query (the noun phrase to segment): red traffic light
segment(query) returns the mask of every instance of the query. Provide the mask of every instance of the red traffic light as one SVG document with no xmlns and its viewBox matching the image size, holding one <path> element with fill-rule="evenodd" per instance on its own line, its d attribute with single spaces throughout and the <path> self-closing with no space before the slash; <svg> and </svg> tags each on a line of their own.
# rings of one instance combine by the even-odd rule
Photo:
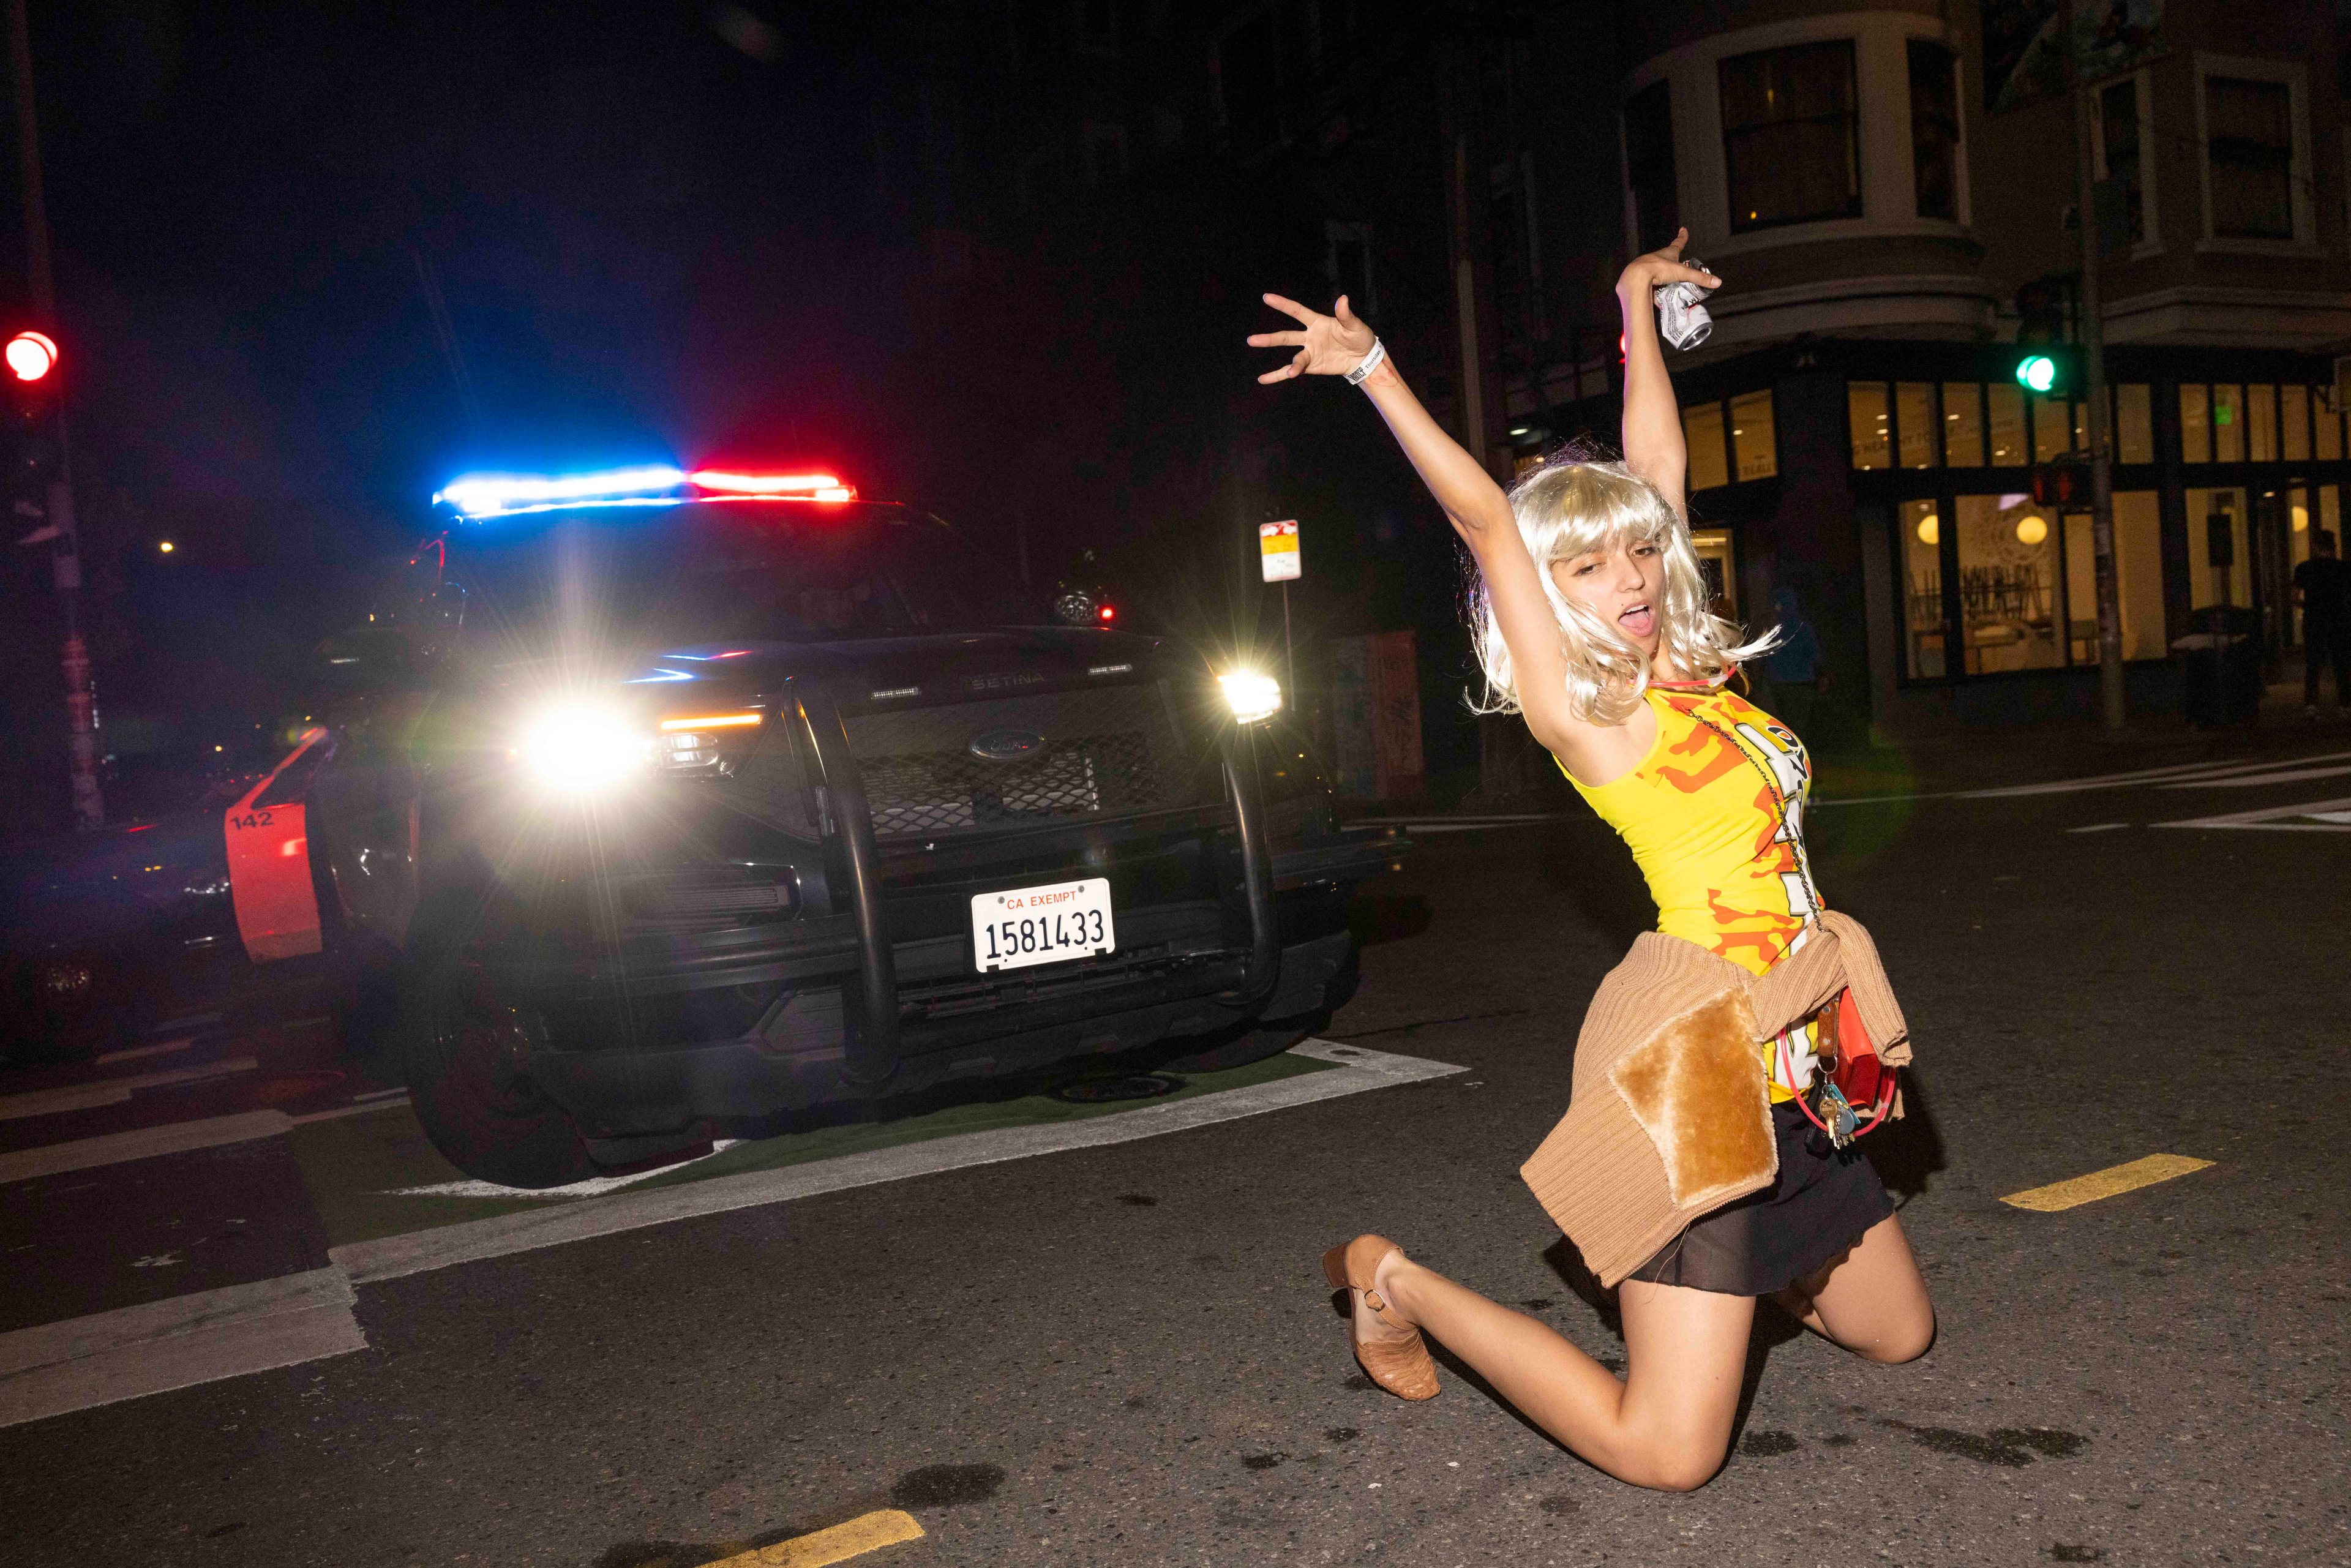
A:
<svg viewBox="0 0 2351 1568">
<path fill-rule="evenodd" d="M 47 377 L 55 367 L 59 357 L 58 347 L 52 339 L 37 331 L 19 331 L 5 344 L 5 358 L 8 370 L 17 382 L 27 383 L 37 382 Z"/>
<path fill-rule="evenodd" d="M 1116 619 L 1116 612 L 1113 606 L 1105 603 L 1100 607 L 1098 613 L 1100 621 L 1107 622 Z"/>
</svg>

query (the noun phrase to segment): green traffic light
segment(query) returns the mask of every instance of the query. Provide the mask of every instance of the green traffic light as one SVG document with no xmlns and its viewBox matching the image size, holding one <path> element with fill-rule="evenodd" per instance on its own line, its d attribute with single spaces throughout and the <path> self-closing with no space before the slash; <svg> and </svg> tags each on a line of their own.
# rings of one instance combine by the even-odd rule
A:
<svg viewBox="0 0 2351 1568">
<path fill-rule="evenodd" d="M 2056 366 L 2053 358 L 2047 355 L 2038 354 L 2025 357 L 2017 363 L 2014 378 L 2024 387 L 2035 392 L 2045 393 L 2053 388 L 2057 379 Z"/>
</svg>

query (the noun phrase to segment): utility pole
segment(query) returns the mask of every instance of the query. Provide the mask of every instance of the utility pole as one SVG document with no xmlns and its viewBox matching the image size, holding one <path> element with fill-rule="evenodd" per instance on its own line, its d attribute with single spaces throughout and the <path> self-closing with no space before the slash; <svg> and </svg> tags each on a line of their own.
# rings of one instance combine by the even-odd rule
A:
<svg viewBox="0 0 2351 1568">
<path fill-rule="evenodd" d="M 89 830 L 104 825 L 104 810 L 99 778 L 99 723 L 89 661 L 79 622 L 81 580 L 65 414 L 61 402 L 52 413 L 59 464 L 45 497 L 47 528 L 52 536 L 54 579 L 59 600 L 64 634 L 62 658 L 69 725 L 69 763 L 72 803 L 77 828 Z M 56 326 L 55 302 L 40 159 L 26 0 L 7 0 L 10 57 L 16 107 L 27 278 L 34 313 L 46 329 Z"/>
<path fill-rule="evenodd" d="M 2062 19 L 2065 78 L 2073 108 L 2077 228 L 2081 249 L 2080 334 L 2087 415 L 2085 420 L 2092 488 L 2092 535 L 2094 549 L 2102 721 L 2108 732 L 2126 728 L 2126 713 L 2114 531 L 2108 393 L 2103 357 L 2103 325 L 2092 151 L 2092 97 L 2084 85 L 2074 47 L 2077 0 L 2066 0 Z"/>
</svg>

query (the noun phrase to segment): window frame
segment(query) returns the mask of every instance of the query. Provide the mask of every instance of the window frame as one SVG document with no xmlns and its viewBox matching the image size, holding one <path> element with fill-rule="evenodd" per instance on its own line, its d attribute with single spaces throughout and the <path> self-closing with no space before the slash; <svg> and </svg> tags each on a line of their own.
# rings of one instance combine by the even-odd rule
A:
<svg viewBox="0 0 2351 1568">
<path fill-rule="evenodd" d="M 1727 230 L 1733 239 L 1793 228 L 1859 220 L 1866 217 L 1867 204 L 1862 125 L 1864 117 L 1860 39 L 1851 37 L 1819 38 L 1723 55 L 1713 61 L 1716 78 L 1716 131 L 1721 148 Z M 1721 85 L 1724 74 L 1732 64 L 1773 56 L 1842 48 L 1846 68 L 1847 98 L 1844 115 L 1846 168 L 1851 189 L 1847 208 L 1783 218 L 1740 220 L 1730 128 L 1724 110 Z M 1771 127 L 1809 121 L 1760 121 L 1755 127 L 1741 127 L 1741 134 Z"/>
<path fill-rule="evenodd" d="M 1912 216 L 1943 222 L 1959 222 L 1963 212 L 1961 163 L 1965 148 L 1961 103 L 1965 96 L 1960 78 L 1960 57 L 1957 47 L 1941 39 L 1913 33 L 1904 38 L 1905 89 L 1908 97 L 1906 122 L 1912 163 Z M 1941 52 L 1950 85 L 1950 175 L 1952 211 L 1949 214 L 1927 214 L 1919 209 L 1917 201 L 1923 172 L 1917 133 L 1922 115 L 1915 95 L 1916 70 L 1915 58 L 1922 46 Z"/>
<path fill-rule="evenodd" d="M 2142 237 L 2133 242 L 2127 256 L 2135 260 L 2161 254 L 2158 166 L 2160 161 L 2151 156 L 2156 144 L 2153 120 L 2151 72 L 2144 68 L 2095 84 L 2095 111 L 2091 115 L 2094 177 L 2100 180 L 2111 178 L 2106 146 L 2104 94 L 2127 82 L 2134 87 L 2141 201 Z"/>
<path fill-rule="evenodd" d="M 2309 256 L 2324 254 L 2317 242 L 2313 191 L 2314 166 L 2310 127 L 2307 69 L 2303 62 L 2197 52 L 2194 58 L 2196 144 L 2202 197 L 2201 230 L 2195 249 L 2203 253 Z M 2215 233 L 2207 82 L 2212 77 L 2283 84 L 2287 89 L 2291 157 L 2287 176 L 2293 232 L 2290 237 L 2223 236 Z"/>
</svg>

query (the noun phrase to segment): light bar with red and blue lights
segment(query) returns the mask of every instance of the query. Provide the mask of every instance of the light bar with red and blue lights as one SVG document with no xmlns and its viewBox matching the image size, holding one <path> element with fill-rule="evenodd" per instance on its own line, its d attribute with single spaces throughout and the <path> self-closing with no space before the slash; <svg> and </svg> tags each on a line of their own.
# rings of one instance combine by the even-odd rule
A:
<svg viewBox="0 0 2351 1568">
<path fill-rule="evenodd" d="M 619 507 L 666 507 L 692 501 L 789 501 L 835 504 L 856 500 L 857 490 L 829 473 L 771 474 L 708 469 L 686 471 L 662 464 L 573 475 L 470 474 L 453 480 L 434 496 L 435 505 L 446 505 L 469 520 L 569 508 Z"/>
</svg>

